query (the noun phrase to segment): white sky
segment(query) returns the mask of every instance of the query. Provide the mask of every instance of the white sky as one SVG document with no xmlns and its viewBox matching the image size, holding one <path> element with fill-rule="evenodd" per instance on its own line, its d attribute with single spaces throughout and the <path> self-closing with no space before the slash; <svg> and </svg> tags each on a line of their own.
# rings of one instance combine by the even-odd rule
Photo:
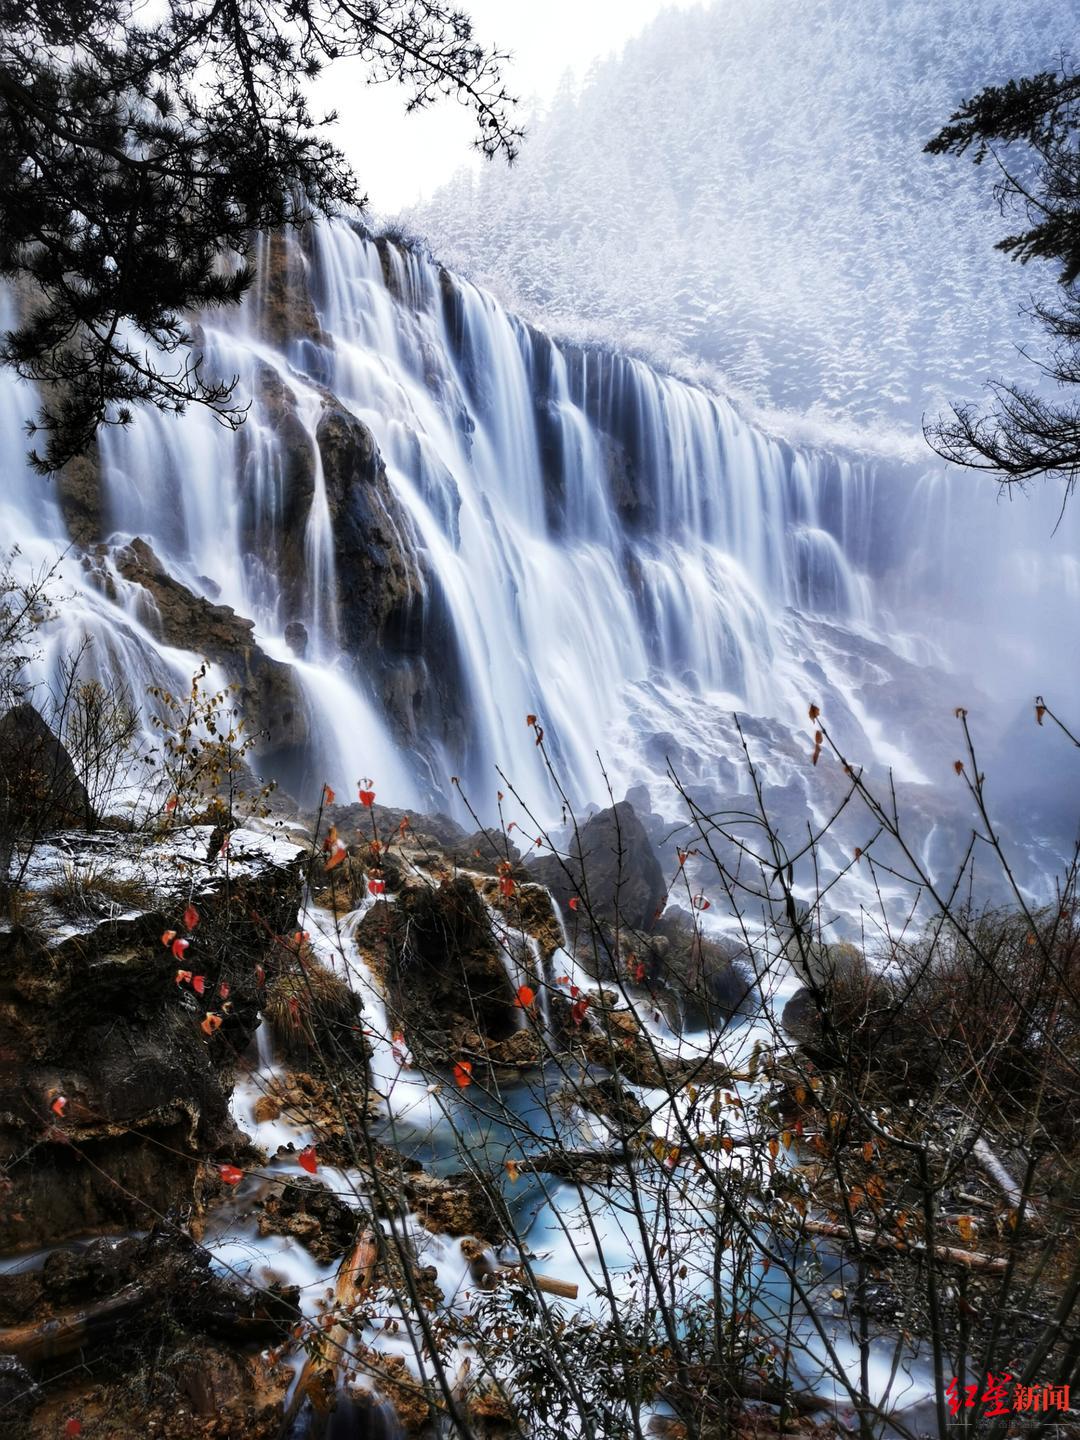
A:
<svg viewBox="0 0 1080 1440">
<path fill-rule="evenodd" d="M 394 85 L 364 86 L 360 63 L 344 61 L 330 68 L 319 84 L 315 101 L 340 113 L 335 138 L 348 155 L 373 209 L 387 216 L 428 195 L 463 165 L 481 162 L 469 148 L 476 132 L 470 113 L 451 98 L 410 116 L 403 114 L 406 91 Z M 513 52 L 504 72 L 508 90 L 521 99 L 524 112 L 533 96 L 543 102 L 553 94 L 567 68 L 580 76 L 594 60 L 619 49 L 665 8 L 685 8 L 699 0 L 459 0 L 460 6 L 472 17 L 477 40 Z"/>
</svg>

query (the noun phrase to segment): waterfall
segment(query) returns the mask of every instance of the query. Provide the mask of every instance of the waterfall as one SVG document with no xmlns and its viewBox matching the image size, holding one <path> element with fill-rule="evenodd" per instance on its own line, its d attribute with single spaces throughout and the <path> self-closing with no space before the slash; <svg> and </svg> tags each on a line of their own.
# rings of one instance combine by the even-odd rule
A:
<svg viewBox="0 0 1080 1440">
<path fill-rule="evenodd" d="M 203 317 L 199 332 L 207 374 L 235 375 L 251 414 L 237 434 L 194 409 L 182 421 L 142 411 L 132 426 L 102 432 L 97 463 L 98 542 L 92 562 L 65 561 L 66 604 L 46 632 L 40 678 L 88 633 L 95 665 L 141 697 L 150 682 L 178 683 L 198 663 L 201 635 L 163 635 L 138 581 L 118 568 L 117 553 L 140 536 L 184 591 L 254 622 L 252 645 L 290 672 L 306 718 L 306 759 L 294 782 L 345 787 L 369 774 L 387 802 L 459 806 L 453 774 L 483 816 L 491 815 L 499 766 L 549 817 L 559 809 L 526 715 L 537 715 L 562 782 L 574 800 L 603 800 L 598 748 L 617 787 L 658 775 L 677 741 L 698 755 L 718 744 L 712 717 L 736 708 L 804 732 L 807 700 L 834 697 L 863 752 L 922 778 L 925 767 L 898 730 L 892 702 L 876 713 L 866 680 L 889 663 L 956 666 L 948 646 L 994 594 L 1013 597 L 1028 622 L 1080 588 L 1072 517 L 1052 542 L 1045 504 L 1003 518 L 987 493 L 958 478 L 792 446 L 751 426 L 722 398 L 611 351 L 556 343 L 423 255 L 340 221 L 260 247 L 260 282 L 240 310 Z M 0 375 L 0 423 L 10 471 L 1 516 L 25 563 L 40 564 L 68 543 L 59 495 L 22 465 L 22 423 L 35 407 L 31 389 Z"/>
</svg>

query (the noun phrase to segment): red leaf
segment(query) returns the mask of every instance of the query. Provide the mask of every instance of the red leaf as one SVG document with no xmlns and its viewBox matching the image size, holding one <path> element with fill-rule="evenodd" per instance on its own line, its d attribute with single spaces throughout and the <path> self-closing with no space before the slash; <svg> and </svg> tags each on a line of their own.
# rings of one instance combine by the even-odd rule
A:
<svg viewBox="0 0 1080 1440">
<path fill-rule="evenodd" d="M 529 985 L 522 985 L 517 989 L 516 999 L 517 1005 L 523 1008 L 527 1008 L 532 1005 L 536 997 L 535 992 Z"/>
<path fill-rule="evenodd" d="M 230 993 L 230 985 L 226 982 L 223 981 L 219 983 L 218 990 L 218 994 L 223 1000 L 227 999 Z"/>
<path fill-rule="evenodd" d="M 578 909 L 579 903 L 578 897 L 574 896 L 569 898 L 568 903 L 570 909 L 575 911 Z"/>
<path fill-rule="evenodd" d="M 183 919 L 186 930 L 191 931 L 198 925 L 200 917 L 198 911 L 193 904 L 189 903 L 184 912 Z"/>
<path fill-rule="evenodd" d="M 223 1022 L 220 1016 L 212 1012 L 208 1012 L 201 1023 L 201 1028 L 207 1036 L 212 1036 L 221 1026 Z"/>
<path fill-rule="evenodd" d="M 256 963 L 254 972 L 257 984 L 260 986 L 264 985 L 266 977 L 264 967 L 260 964 Z"/>
<path fill-rule="evenodd" d="M 515 890 L 515 882 L 511 876 L 505 875 L 499 879 L 499 888 L 502 895 L 507 898 L 513 895 Z"/>
<path fill-rule="evenodd" d="M 586 1015 L 589 1004 L 588 997 L 583 997 L 575 1002 L 571 1008 L 571 1017 L 575 1026 L 581 1026 Z"/>
<path fill-rule="evenodd" d="M 177 933 L 174 929 L 166 929 L 161 936 L 161 943 L 166 947 L 170 946 L 176 937 Z"/>
<path fill-rule="evenodd" d="M 201 996 L 205 991 L 205 976 L 201 975 L 194 975 L 191 980 L 191 986 L 195 993 Z"/>
<path fill-rule="evenodd" d="M 230 1164 L 221 1164 L 219 1167 L 219 1173 L 222 1179 L 227 1185 L 234 1186 L 240 1183 L 244 1176 L 244 1172 L 240 1169 Z"/>
<path fill-rule="evenodd" d="M 385 893 L 386 887 L 385 880 L 377 878 L 369 879 L 368 886 L 369 892 L 374 895 L 380 895 Z"/>
<path fill-rule="evenodd" d="M 457 1062 L 454 1067 L 453 1071 L 455 1082 L 458 1087 L 463 1089 L 468 1087 L 472 1082 L 471 1075 L 472 1067 L 472 1063 L 466 1060 Z"/>
<path fill-rule="evenodd" d="M 180 969 L 176 971 L 175 982 L 177 986 L 183 983 L 190 983 L 192 979 L 192 972 L 185 969 Z"/>
<path fill-rule="evenodd" d="M 58 1117 L 62 1117 L 66 1109 L 68 1102 L 66 1097 L 62 1095 L 58 1095 L 51 1104 L 50 1108 Z"/>
<path fill-rule="evenodd" d="M 178 937 L 172 941 L 171 950 L 173 956 L 178 960 L 182 960 L 190 944 L 189 939 Z"/>
<path fill-rule="evenodd" d="M 818 719 L 820 715 L 820 708 L 815 704 L 810 704 L 808 713 L 810 720 L 814 721 Z"/>
<path fill-rule="evenodd" d="M 534 714 L 529 714 L 526 718 L 526 724 L 529 726 L 535 726 L 537 722 L 537 716 Z"/>
<path fill-rule="evenodd" d="M 64 1433 L 65 1437 L 75 1437 L 81 1434 L 83 1429 L 81 1421 L 75 1417 L 71 1417 L 66 1422 L 64 1428 Z"/>
<path fill-rule="evenodd" d="M 178 797 L 174 795 L 165 802 L 165 810 L 170 813 L 176 810 L 178 802 Z"/>
<path fill-rule="evenodd" d="M 318 1162 L 315 1145 L 308 1145 L 298 1154 L 298 1163 L 304 1170 L 311 1174 L 315 1174 L 318 1168 Z"/>
<path fill-rule="evenodd" d="M 705 897 L 699 894 L 693 897 L 692 904 L 694 909 L 701 911 L 708 910 L 711 906 L 711 902 Z"/>
<path fill-rule="evenodd" d="M 360 789 L 358 792 L 359 801 L 364 807 L 371 808 L 374 804 L 375 798 L 375 794 L 374 790 L 368 789 Z"/>
</svg>

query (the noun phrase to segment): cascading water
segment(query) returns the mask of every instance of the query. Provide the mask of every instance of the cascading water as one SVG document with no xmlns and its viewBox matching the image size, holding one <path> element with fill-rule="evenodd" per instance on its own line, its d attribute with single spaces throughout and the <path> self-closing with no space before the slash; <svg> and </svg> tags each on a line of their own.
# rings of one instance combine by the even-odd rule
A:
<svg viewBox="0 0 1080 1440">
<path fill-rule="evenodd" d="M 938 597 L 948 597 L 950 623 L 981 612 L 995 580 L 1040 610 L 1079 585 L 1071 533 L 1051 536 L 1045 506 L 1003 517 L 972 487 L 790 447 L 751 428 L 721 399 L 621 355 L 555 344 L 420 255 L 337 222 L 314 229 L 306 251 L 283 239 L 261 249 L 262 279 L 239 315 L 207 317 L 202 329 L 206 371 L 235 376 L 252 412 L 238 435 L 193 411 L 181 423 L 150 412 L 100 438 L 98 528 L 110 547 L 89 570 L 64 566 L 74 598 L 49 633 L 43 673 L 86 632 L 95 636 L 94 664 L 139 694 L 153 681 L 176 682 L 196 664 L 200 637 L 166 643 L 147 618 L 146 596 L 114 567 L 115 547 L 141 535 L 168 573 L 189 591 L 254 620 L 253 641 L 268 658 L 290 665 L 308 720 L 307 762 L 296 783 L 345 785 L 368 773 L 388 802 L 457 804 L 453 774 L 485 817 L 491 813 L 497 765 L 551 817 L 559 806 L 525 715 L 539 715 L 560 778 L 574 800 L 603 799 L 600 748 L 616 787 L 657 777 L 677 740 L 696 755 L 697 779 L 723 777 L 706 753 L 719 745 L 713 717 L 734 708 L 773 718 L 790 732 L 805 724 L 806 699 L 835 697 L 855 749 L 915 782 L 926 778 L 912 734 L 897 728 L 895 696 L 877 711 L 868 679 L 892 655 L 906 662 L 946 659 L 947 626 L 928 623 Z M 0 422 L 10 467 L 3 519 L 30 564 L 56 554 L 68 537 L 53 493 L 21 464 L 21 424 L 34 405 L 31 392 L 0 376 Z M 869 654 L 863 643 L 885 637 L 891 648 Z M 330 420 L 349 444 L 330 444 Z M 306 646 L 285 643 L 301 626 Z M 984 566 L 971 563 L 976 536 Z"/>
</svg>

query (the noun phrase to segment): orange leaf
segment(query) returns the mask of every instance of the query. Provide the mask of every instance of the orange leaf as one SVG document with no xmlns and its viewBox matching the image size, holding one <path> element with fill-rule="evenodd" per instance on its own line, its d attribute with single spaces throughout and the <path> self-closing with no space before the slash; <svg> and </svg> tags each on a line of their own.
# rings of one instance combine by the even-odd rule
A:
<svg viewBox="0 0 1080 1440">
<path fill-rule="evenodd" d="M 515 883 L 512 877 L 508 875 L 504 875 L 499 880 L 499 888 L 502 895 L 507 898 L 513 895 L 515 890 Z"/>
<path fill-rule="evenodd" d="M 176 937 L 177 933 L 175 929 L 166 929 L 161 936 L 161 943 L 166 947 L 170 946 Z"/>
<path fill-rule="evenodd" d="M 178 797 L 174 795 L 165 802 L 165 810 L 170 813 L 176 810 L 178 802 Z"/>
<path fill-rule="evenodd" d="M 961 1237 L 965 1242 L 969 1242 L 973 1240 L 975 1235 L 975 1225 L 973 1219 L 970 1215 L 962 1215 L 957 1218 L 957 1228 Z"/>
<path fill-rule="evenodd" d="M 820 715 L 820 708 L 815 704 L 811 704 L 808 711 L 809 719 L 812 721 L 816 721 Z"/>
<path fill-rule="evenodd" d="M 1035 713 L 1037 722 L 1041 727 L 1043 724 L 1043 718 L 1046 712 L 1046 706 L 1038 702 L 1035 707 Z"/>
<path fill-rule="evenodd" d="M 334 845 L 334 847 L 324 863 L 325 870 L 329 871 L 335 868 L 346 858 L 347 853 L 347 848 L 343 841 L 337 840 Z"/>
<path fill-rule="evenodd" d="M 314 1145 L 308 1145 L 298 1155 L 298 1164 L 306 1171 L 312 1174 L 316 1173 L 318 1166 L 317 1153 Z"/>
<path fill-rule="evenodd" d="M 454 1066 L 453 1073 L 456 1085 L 462 1089 L 467 1088 L 472 1082 L 471 1075 L 472 1063 L 466 1060 L 457 1062 Z"/>
<path fill-rule="evenodd" d="M 192 972 L 185 969 L 178 969 L 175 976 L 175 982 L 177 986 L 183 983 L 190 983 L 192 979 Z"/>
<path fill-rule="evenodd" d="M 523 985 L 518 988 L 516 998 L 517 1005 L 523 1008 L 527 1008 L 532 1005 L 536 997 L 535 992 L 529 985 Z"/>
<path fill-rule="evenodd" d="M 731 1153 L 734 1147 L 733 1140 L 731 1136 L 726 1135 L 721 1138 L 721 1148 L 727 1153 Z"/>
<path fill-rule="evenodd" d="M 512 1159 L 505 1160 L 505 1168 L 507 1176 L 511 1183 L 516 1183 L 519 1177 L 520 1172 L 518 1163 Z"/>
<path fill-rule="evenodd" d="M 534 714 L 529 714 L 526 718 L 526 724 L 529 726 L 535 726 L 537 722 L 537 716 Z"/>
<path fill-rule="evenodd" d="M 227 1185 L 234 1186 L 240 1183 L 245 1173 L 240 1169 L 230 1164 L 222 1164 L 218 1167 L 221 1178 Z"/>
<path fill-rule="evenodd" d="M 771 1137 L 768 1143 L 768 1147 L 770 1155 L 774 1160 L 777 1158 L 779 1151 L 779 1140 L 775 1137 Z"/>
<path fill-rule="evenodd" d="M 212 1012 L 208 1012 L 201 1023 L 201 1028 L 207 1036 L 212 1036 L 221 1026 L 223 1022 L 220 1016 Z"/>
<path fill-rule="evenodd" d="M 58 1095 L 53 1101 L 50 1107 L 53 1112 L 59 1117 L 63 1116 L 68 1103 L 66 1096 Z"/>
<path fill-rule="evenodd" d="M 863 1159 L 868 1163 L 872 1161 L 874 1153 L 874 1147 L 872 1141 L 866 1141 L 862 1148 Z"/>
<path fill-rule="evenodd" d="M 328 805 L 333 805 L 335 802 L 335 793 L 329 786 L 324 784 L 323 790 L 324 802 Z"/>
<path fill-rule="evenodd" d="M 959 775 L 963 774 L 964 770 L 964 764 L 962 760 L 956 760 L 953 767 L 956 774 Z"/>
</svg>

